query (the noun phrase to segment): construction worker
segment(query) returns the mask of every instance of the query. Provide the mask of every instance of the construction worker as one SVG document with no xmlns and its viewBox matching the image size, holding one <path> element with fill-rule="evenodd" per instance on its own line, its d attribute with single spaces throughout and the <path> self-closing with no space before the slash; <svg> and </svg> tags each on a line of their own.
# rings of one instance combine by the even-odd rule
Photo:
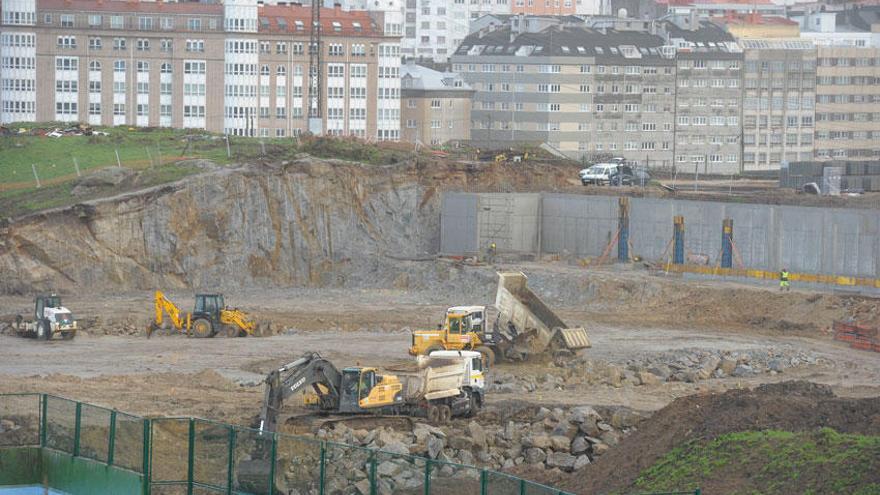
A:
<svg viewBox="0 0 880 495">
<path fill-rule="evenodd" d="M 780 291 L 790 291 L 789 274 L 787 268 L 783 268 L 780 274 Z"/>
<path fill-rule="evenodd" d="M 496 245 L 494 241 L 489 244 L 487 251 L 486 261 L 491 264 L 494 264 L 496 251 Z"/>
</svg>

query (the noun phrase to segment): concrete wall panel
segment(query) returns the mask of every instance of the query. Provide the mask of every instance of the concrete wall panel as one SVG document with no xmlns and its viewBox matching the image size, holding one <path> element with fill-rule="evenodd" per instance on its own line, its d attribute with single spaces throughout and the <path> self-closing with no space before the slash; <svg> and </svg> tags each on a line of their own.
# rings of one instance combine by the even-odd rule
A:
<svg viewBox="0 0 880 495">
<path fill-rule="evenodd" d="M 669 260 L 674 217 L 681 214 L 685 219 L 685 254 L 700 255 L 711 265 L 719 264 L 722 220 L 730 217 L 734 223 L 735 265 L 773 271 L 785 267 L 794 272 L 880 278 L 880 211 L 867 210 L 669 200 L 650 198 L 630 198 L 630 231 L 631 253 L 653 261 Z M 602 255 L 618 228 L 618 197 L 553 194 L 474 194 L 448 193 L 444 196 L 441 235 L 442 252 L 453 254 L 464 254 L 495 241 L 500 251 L 542 254 L 565 253 L 581 257 Z M 463 211 L 472 208 L 473 214 Z"/>
</svg>

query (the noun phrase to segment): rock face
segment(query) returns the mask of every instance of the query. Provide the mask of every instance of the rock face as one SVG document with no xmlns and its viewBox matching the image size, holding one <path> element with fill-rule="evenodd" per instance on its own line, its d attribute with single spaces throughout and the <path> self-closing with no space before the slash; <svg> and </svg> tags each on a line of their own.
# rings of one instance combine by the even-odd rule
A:
<svg viewBox="0 0 880 495">
<path fill-rule="evenodd" d="M 218 169 L 172 184 L 46 214 L 35 215 L 11 222 L 0 244 L 0 292 L 29 292 L 47 289 L 69 289 L 79 286 L 132 289 L 202 287 L 220 288 L 285 285 L 332 285 L 344 282 L 349 286 L 378 277 L 398 277 L 401 270 L 381 270 L 382 254 L 391 253 L 396 257 L 418 257 L 434 251 L 439 242 L 439 195 L 418 184 L 413 168 L 399 167 L 390 172 L 379 167 L 309 158 L 278 167 L 256 165 L 234 169 Z M 105 173 L 90 180 L 117 180 L 120 174 Z M 345 265 L 344 275 L 337 269 Z"/>
</svg>

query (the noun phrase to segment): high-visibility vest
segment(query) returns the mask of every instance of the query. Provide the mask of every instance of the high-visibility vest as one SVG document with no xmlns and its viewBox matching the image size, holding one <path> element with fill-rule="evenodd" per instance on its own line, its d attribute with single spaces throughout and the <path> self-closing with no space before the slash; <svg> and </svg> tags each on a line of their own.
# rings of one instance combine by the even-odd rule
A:
<svg viewBox="0 0 880 495">
<path fill-rule="evenodd" d="M 783 281 L 788 281 L 789 277 L 789 272 L 785 271 L 782 271 L 780 275 L 780 280 Z"/>
</svg>

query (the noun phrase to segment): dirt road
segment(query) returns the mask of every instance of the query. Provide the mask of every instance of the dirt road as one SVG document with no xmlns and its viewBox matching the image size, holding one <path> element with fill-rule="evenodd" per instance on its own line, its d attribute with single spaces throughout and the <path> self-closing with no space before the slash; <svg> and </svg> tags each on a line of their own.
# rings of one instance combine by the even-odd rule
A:
<svg viewBox="0 0 880 495">
<path fill-rule="evenodd" d="M 3 358 L 0 362 L 0 392 L 43 391 L 112 406 L 142 414 L 190 414 L 244 422 L 256 414 L 262 394 L 261 380 L 269 369 L 294 359 L 306 351 L 317 351 L 343 366 L 356 363 L 388 365 L 405 358 L 410 336 L 406 330 L 319 331 L 309 330 L 263 338 L 229 339 L 225 338 L 201 339 L 162 335 L 151 338 L 124 336 L 82 336 L 70 342 L 58 341 L 45 342 L 0 335 Z M 512 392 L 490 394 L 491 402 L 515 400 L 545 405 L 568 404 L 623 405 L 642 410 L 657 410 L 680 396 L 798 378 L 831 385 L 841 396 L 868 396 L 880 394 L 880 354 L 853 350 L 826 339 L 772 336 L 707 329 L 703 331 L 594 325 L 589 329 L 594 348 L 587 351 L 587 358 L 623 365 L 634 359 L 674 351 L 682 348 L 745 352 L 770 348 L 809 352 L 818 357 L 818 364 L 777 374 L 763 374 L 752 377 L 715 379 L 693 383 L 669 382 L 654 386 L 614 387 L 599 383 L 570 386 L 563 390 L 543 389 L 531 394 Z M 537 376 L 559 370 L 547 365 L 499 364 L 493 372 Z"/>
</svg>

